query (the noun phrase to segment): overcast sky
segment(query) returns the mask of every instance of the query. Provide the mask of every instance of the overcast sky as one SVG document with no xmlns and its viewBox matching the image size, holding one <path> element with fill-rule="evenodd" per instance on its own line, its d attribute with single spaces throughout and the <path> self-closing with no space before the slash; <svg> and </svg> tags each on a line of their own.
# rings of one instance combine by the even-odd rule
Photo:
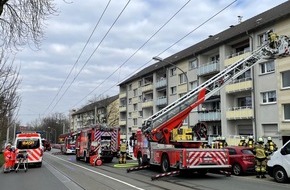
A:
<svg viewBox="0 0 290 190">
<path fill-rule="evenodd" d="M 287 0 L 240 0 L 236 1 L 228 0 L 205 0 L 201 1 L 193 0 L 110 0 L 66 0 L 67 4 L 61 0 L 55 0 L 56 6 L 59 11 L 58 15 L 52 16 L 46 22 L 45 35 L 40 50 L 36 51 L 26 48 L 16 55 L 15 65 L 21 67 L 20 76 L 22 81 L 19 92 L 22 99 L 18 117 L 22 126 L 57 112 L 68 115 L 70 109 L 77 109 L 87 104 L 89 100 L 99 96 L 112 96 L 118 94 L 119 90 L 117 84 L 137 71 L 154 63 L 151 58 L 157 55 L 164 58 L 184 49 L 228 28 L 232 25 L 238 24 L 238 16 L 242 16 L 242 20 L 246 20 L 286 1 Z M 215 18 L 209 19 L 216 14 Z"/>
</svg>

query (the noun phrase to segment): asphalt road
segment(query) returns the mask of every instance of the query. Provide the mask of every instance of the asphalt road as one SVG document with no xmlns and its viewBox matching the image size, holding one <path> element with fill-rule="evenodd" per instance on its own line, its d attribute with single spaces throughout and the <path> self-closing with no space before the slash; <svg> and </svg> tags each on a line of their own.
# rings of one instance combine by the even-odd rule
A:
<svg viewBox="0 0 290 190">
<path fill-rule="evenodd" d="M 283 190 L 289 189 L 290 183 L 284 184 L 277 183 L 271 178 L 268 175 L 266 179 L 256 179 L 254 175 L 241 176 L 241 177 L 234 176 L 228 177 L 218 174 L 208 174 L 205 176 L 199 176 L 191 174 L 186 175 L 166 177 L 151 181 L 151 176 L 157 175 L 159 171 L 157 168 L 149 169 L 127 173 L 126 168 L 113 166 L 119 161 L 113 159 L 113 163 L 106 163 L 101 166 L 94 167 L 84 162 L 75 160 L 75 155 L 63 155 L 57 154 L 58 150 L 53 150 L 50 152 L 45 152 L 43 166 L 40 168 L 30 168 L 26 173 L 22 171 L 5 174 L 1 172 L 0 177 L 0 189 L 19 190 L 60 190 L 65 189 L 78 190 L 82 189 L 91 190 L 144 190 L 172 190 L 170 189 L 179 190 L 234 190 L 232 189 L 241 190 L 261 190 Z M 130 162 L 135 162 L 132 159 Z"/>
</svg>

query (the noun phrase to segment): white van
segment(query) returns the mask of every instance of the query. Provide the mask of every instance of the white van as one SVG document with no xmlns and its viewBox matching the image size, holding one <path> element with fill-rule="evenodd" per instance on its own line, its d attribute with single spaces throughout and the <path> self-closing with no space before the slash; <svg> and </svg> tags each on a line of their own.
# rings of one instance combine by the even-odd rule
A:
<svg viewBox="0 0 290 190">
<path fill-rule="evenodd" d="M 285 182 L 290 179 L 290 140 L 271 155 L 269 161 L 268 159 L 267 166 L 268 174 L 275 179 L 276 182 L 281 183 Z"/>
<path fill-rule="evenodd" d="M 40 134 L 35 132 L 30 132 L 32 133 L 21 133 L 16 135 L 15 144 L 14 146 L 16 147 L 16 154 L 20 151 L 26 151 L 28 155 L 28 164 L 34 164 L 40 167 L 42 166 L 43 150 L 44 152 L 43 148 Z M 16 165 L 18 163 L 17 159 L 16 161 Z"/>
</svg>

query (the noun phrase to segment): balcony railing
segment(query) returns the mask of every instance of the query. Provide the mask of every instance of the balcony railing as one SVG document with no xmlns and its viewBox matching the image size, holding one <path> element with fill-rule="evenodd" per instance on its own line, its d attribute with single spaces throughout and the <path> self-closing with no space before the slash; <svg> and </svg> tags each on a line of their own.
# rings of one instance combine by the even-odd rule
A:
<svg viewBox="0 0 290 190">
<path fill-rule="evenodd" d="M 209 74 L 214 72 L 218 72 L 220 70 L 219 66 L 220 67 L 219 61 L 214 61 L 204 64 L 198 68 L 197 73 L 198 76 Z"/>
<path fill-rule="evenodd" d="M 153 100 L 146 100 L 146 101 L 142 103 L 142 108 L 151 107 L 153 107 L 154 103 Z"/>
<path fill-rule="evenodd" d="M 253 88 L 252 79 L 250 78 L 245 78 L 243 79 L 235 80 L 234 82 L 226 86 L 226 88 L 225 88 L 227 93 L 231 93 L 243 91 L 250 90 Z"/>
<path fill-rule="evenodd" d="M 165 96 L 161 96 L 163 97 L 158 97 L 156 101 L 156 105 L 158 106 L 163 105 L 167 105 L 167 97 Z"/>
<path fill-rule="evenodd" d="M 226 60 L 225 58 L 224 65 L 227 66 L 228 66 L 238 61 L 247 57 L 252 53 L 248 51 L 251 51 L 249 50 L 244 50 L 246 51 L 239 52 L 228 56 Z"/>
<path fill-rule="evenodd" d="M 153 90 L 153 84 L 152 83 L 148 83 L 142 87 L 142 92 L 150 91 Z"/>
<path fill-rule="evenodd" d="M 249 119 L 253 118 L 253 111 L 252 107 L 246 106 L 242 107 L 236 107 L 230 108 L 230 110 L 226 112 L 226 118 L 229 120 L 247 119 Z"/>
<path fill-rule="evenodd" d="M 164 78 L 159 80 L 156 82 L 156 88 L 160 88 L 168 86 L 167 85 L 167 80 Z"/>
<path fill-rule="evenodd" d="M 202 111 L 198 112 L 198 120 L 201 121 L 220 121 L 221 119 L 221 111 L 219 110 L 210 110 L 208 111 Z"/>
<path fill-rule="evenodd" d="M 119 112 L 125 112 L 127 110 L 126 106 L 120 106 L 119 108 Z"/>
</svg>

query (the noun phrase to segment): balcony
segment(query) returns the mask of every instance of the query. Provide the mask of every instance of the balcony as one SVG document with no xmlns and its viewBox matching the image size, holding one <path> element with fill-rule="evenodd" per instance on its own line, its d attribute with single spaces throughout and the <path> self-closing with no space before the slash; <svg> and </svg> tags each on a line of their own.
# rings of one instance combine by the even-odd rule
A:
<svg viewBox="0 0 290 190">
<path fill-rule="evenodd" d="M 253 88 L 252 79 L 250 78 L 247 78 L 243 79 L 235 80 L 234 83 L 232 83 L 226 86 L 225 91 L 226 89 L 226 93 L 232 93 L 244 91 L 251 90 Z"/>
<path fill-rule="evenodd" d="M 123 93 L 119 93 L 119 99 L 124 98 L 127 96 L 126 92 L 121 92 Z"/>
<path fill-rule="evenodd" d="M 160 88 L 168 86 L 167 85 L 167 81 L 164 77 L 164 79 L 160 79 L 160 80 L 156 82 L 156 88 Z"/>
<path fill-rule="evenodd" d="M 126 106 L 120 106 L 119 108 L 119 112 L 126 112 L 127 109 Z"/>
<path fill-rule="evenodd" d="M 246 58 L 246 57 L 250 56 L 251 52 L 248 51 L 250 50 L 247 50 L 233 54 L 229 56 L 228 55 L 228 59 L 225 59 L 224 64 L 226 67 L 241 60 L 242 59 Z"/>
<path fill-rule="evenodd" d="M 219 110 L 211 110 L 209 111 L 202 111 L 198 113 L 198 120 L 201 121 L 220 121 L 221 119 L 221 111 Z"/>
<path fill-rule="evenodd" d="M 149 83 L 145 84 L 142 88 L 142 92 L 152 91 L 153 89 L 153 84 L 152 83 Z"/>
<path fill-rule="evenodd" d="M 201 66 L 197 69 L 197 75 L 199 76 L 206 75 L 217 72 L 221 69 L 219 68 L 220 66 L 219 61 L 213 61 L 215 62 L 210 62 L 205 64 Z"/>
<path fill-rule="evenodd" d="M 230 108 L 232 109 L 226 112 L 226 117 L 228 120 L 232 120 L 247 119 L 252 119 L 253 117 L 253 109 L 250 107 L 244 106 L 246 107 L 238 107 Z"/>
<path fill-rule="evenodd" d="M 154 103 L 153 100 L 147 100 L 147 101 L 142 103 L 142 108 L 153 107 Z"/>
<path fill-rule="evenodd" d="M 122 126 L 126 125 L 126 120 L 124 119 L 120 120 L 119 121 L 119 125 Z"/>
<path fill-rule="evenodd" d="M 167 105 L 167 97 L 165 96 L 161 96 L 163 97 L 158 97 L 156 101 L 156 105 L 158 106 L 163 105 Z"/>
</svg>

